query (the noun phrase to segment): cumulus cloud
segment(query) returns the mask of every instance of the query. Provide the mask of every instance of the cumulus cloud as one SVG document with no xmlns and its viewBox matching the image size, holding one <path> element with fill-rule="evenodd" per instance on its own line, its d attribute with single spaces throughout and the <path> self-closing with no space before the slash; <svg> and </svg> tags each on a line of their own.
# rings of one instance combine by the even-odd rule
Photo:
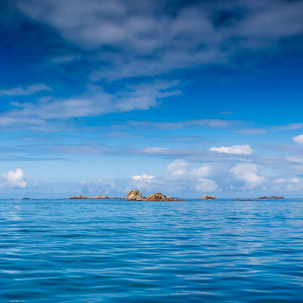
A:
<svg viewBox="0 0 303 303">
<path fill-rule="evenodd" d="M 189 164 L 184 160 L 178 159 L 169 164 L 167 169 L 167 173 L 170 174 L 174 177 L 179 177 L 183 176 L 188 172 L 189 168 Z"/>
<path fill-rule="evenodd" d="M 253 189 L 256 187 L 261 185 L 264 179 L 265 178 L 257 174 L 259 169 L 258 165 L 250 163 L 241 163 L 234 166 L 230 169 L 230 171 L 234 176 L 237 179 L 246 183 L 242 189 Z"/>
<path fill-rule="evenodd" d="M 299 144 L 303 144 L 303 135 L 297 135 L 299 136 L 293 137 L 294 142 L 298 143 Z"/>
<path fill-rule="evenodd" d="M 198 180 L 198 184 L 196 185 L 196 189 L 197 191 L 206 192 L 213 192 L 218 190 L 219 188 L 217 184 L 212 180 L 211 179 L 199 178 Z"/>
<path fill-rule="evenodd" d="M 214 151 L 216 152 L 229 154 L 244 155 L 249 155 L 253 153 L 253 151 L 250 145 L 233 145 L 235 146 L 225 147 L 226 146 L 218 147 L 214 147 L 210 148 L 210 151 Z"/>
<path fill-rule="evenodd" d="M 206 166 L 202 166 L 199 168 L 193 168 L 191 164 L 186 161 L 182 159 L 178 159 L 169 164 L 168 165 L 167 172 L 168 176 L 172 177 L 174 181 L 178 186 L 182 186 L 188 190 L 194 190 L 200 192 L 212 192 L 220 189 L 216 182 L 208 178 L 211 173 L 210 167 Z"/>
<path fill-rule="evenodd" d="M 156 182 L 155 176 L 150 175 L 146 174 L 141 174 L 143 175 L 134 175 L 132 178 L 132 184 L 136 187 L 142 190 L 150 190 L 151 188 Z"/>
<path fill-rule="evenodd" d="M 300 178 L 296 177 L 292 177 L 294 178 L 287 178 L 289 179 L 281 178 L 274 180 L 274 183 L 272 187 L 273 189 L 277 190 L 282 193 L 286 191 L 288 192 L 292 192 L 301 191 L 303 188 L 303 181 L 301 177 Z"/>
<path fill-rule="evenodd" d="M 2 179 L 6 182 L 5 183 L 1 185 L 4 187 L 21 188 L 25 188 L 27 187 L 27 183 L 24 179 L 24 174 L 22 169 L 18 168 L 14 171 L 10 171 L 7 173 L 5 173 L 1 174 Z"/>
<path fill-rule="evenodd" d="M 182 159 L 178 159 L 171 162 L 173 163 L 168 164 L 167 173 L 173 177 L 176 178 L 184 178 L 191 177 L 189 178 L 206 176 L 208 175 L 210 171 L 209 167 L 205 166 L 203 166 L 197 169 L 192 168 L 190 164 L 186 161 Z"/>
</svg>

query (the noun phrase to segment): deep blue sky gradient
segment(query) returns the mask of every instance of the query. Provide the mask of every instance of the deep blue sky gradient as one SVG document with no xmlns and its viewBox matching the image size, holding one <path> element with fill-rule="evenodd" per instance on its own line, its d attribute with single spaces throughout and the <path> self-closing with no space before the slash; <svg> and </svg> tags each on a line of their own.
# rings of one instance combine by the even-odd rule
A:
<svg viewBox="0 0 303 303">
<path fill-rule="evenodd" d="M 1 139 L 0 154 L 1 166 L 0 197 L 64 197 L 74 194 L 96 195 L 101 194 L 124 196 L 129 189 L 137 188 L 148 194 L 157 191 L 176 196 L 193 197 L 209 194 L 224 197 L 236 197 L 279 194 L 291 197 L 303 196 L 303 142 L 302 99 L 303 38 L 303 1 L 266 0 L 256 4 L 249 1 L 178 1 L 158 0 L 153 2 L 132 0 L 127 5 L 122 1 L 69 1 L 3 0 L 0 5 L 0 113 Z"/>
</svg>

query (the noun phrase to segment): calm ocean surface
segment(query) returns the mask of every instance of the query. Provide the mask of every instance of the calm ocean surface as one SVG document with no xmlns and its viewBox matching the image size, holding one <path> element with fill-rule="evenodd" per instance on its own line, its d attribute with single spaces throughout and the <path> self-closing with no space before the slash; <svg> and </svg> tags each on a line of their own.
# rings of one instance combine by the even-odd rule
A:
<svg viewBox="0 0 303 303">
<path fill-rule="evenodd" d="M 239 202 L 226 200 L 208 201 L 165 202 L 131 202 L 115 200 L 0 200 L 0 302 L 220 302 L 303 302 L 303 199 L 279 201 Z"/>
</svg>

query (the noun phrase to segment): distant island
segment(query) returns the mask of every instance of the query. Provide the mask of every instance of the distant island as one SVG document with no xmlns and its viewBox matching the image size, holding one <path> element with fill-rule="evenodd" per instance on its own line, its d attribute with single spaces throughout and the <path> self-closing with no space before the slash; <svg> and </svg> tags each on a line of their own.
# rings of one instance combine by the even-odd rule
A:
<svg viewBox="0 0 303 303">
<path fill-rule="evenodd" d="M 126 197 L 116 197 L 118 196 L 109 197 L 105 195 L 98 195 L 93 197 L 82 195 L 75 195 L 68 198 L 63 198 L 61 199 L 81 200 L 79 199 L 87 200 L 85 199 L 96 200 L 105 200 L 110 199 L 117 200 L 140 201 L 185 201 L 184 199 L 167 196 L 159 192 L 146 196 L 145 198 L 139 190 L 132 190 L 127 193 Z M 286 199 L 282 196 L 261 196 L 257 198 L 236 198 L 235 201 L 243 202 L 246 201 L 272 200 L 279 200 Z M 216 200 L 217 198 L 211 195 L 203 195 L 199 200 Z M 25 197 L 21 200 L 36 200 L 33 198 Z M 10 198 L 11 201 L 14 198 Z"/>
<path fill-rule="evenodd" d="M 81 195 L 75 195 L 77 196 L 72 196 L 68 199 L 120 199 L 116 197 L 112 197 L 110 198 L 107 196 L 103 195 L 99 195 L 94 197 L 90 197 Z"/>
<path fill-rule="evenodd" d="M 113 197 L 109 197 L 104 195 L 100 195 L 92 197 L 85 196 L 81 195 L 72 196 L 68 199 L 120 199 L 132 201 L 184 201 L 184 199 L 174 198 L 169 196 L 165 196 L 165 195 L 159 192 L 154 194 L 148 195 L 147 197 L 143 197 L 141 192 L 138 190 L 132 190 L 127 193 L 126 198 Z"/>
<path fill-rule="evenodd" d="M 205 195 L 201 197 L 201 200 L 215 200 L 217 199 L 213 196 L 209 195 Z"/>
<path fill-rule="evenodd" d="M 184 201 L 184 199 L 175 198 L 168 196 L 162 195 L 164 194 L 157 192 L 159 193 L 152 194 L 146 197 L 143 197 L 141 192 L 137 190 L 133 190 L 127 193 L 126 199 L 130 201 Z"/>
<path fill-rule="evenodd" d="M 262 196 L 258 198 L 259 200 L 266 199 L 276 199 L 274 200 L 280 199 L 284 199 L 284 197 L 282 196 L 268 196 L 270 197 L 266 196 Z"/>
<path fill-rule="evenodd" d="M 266 200 L 275 200 L 284 199 L 284 197 L 282 196 L 260 196 L 262 197 L 258 197 L 258 198 L 253 200 L 248 198 L 238 198 L 234 200 L 238 201 L 251 201 Z"/>
<path fill-rule="evenodd" d="M 125 198 L 117 197 L 109 197 L 105 195 L 99 195 L 92 197 L 82 195 L 78 195 L 72 196 L 68 199 L 116 199 L 132 201 L 184 201 L 184 199 L 176 198 L 169 196 L 167 196 L 159 192 L 154 194 L 149 195 L 145 197 L 141 195 L 143 194 L 138 190 L 132 190 L 127 193 L 127 194 Z M 234 200 L 238 201 L 247 201 L 268 200 L 275 200 L 284 199 L 284 197 L 282 196 L 261 196 L 254 200 L 246 198 L 243 198 L 240 199 L 238 198 Z M 216 200 L 216 197 L 211 195 L 205 195 L 201 197 L 201 200 Z M 29 200 L 31 198 L 22 198 L 25 200 Z"/>
</svg>

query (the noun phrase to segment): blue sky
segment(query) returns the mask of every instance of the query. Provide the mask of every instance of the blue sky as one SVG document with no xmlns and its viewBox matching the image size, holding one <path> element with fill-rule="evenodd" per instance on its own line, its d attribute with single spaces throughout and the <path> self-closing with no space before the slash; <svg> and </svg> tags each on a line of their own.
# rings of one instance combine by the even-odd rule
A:
<svg viewBox="0 0 303 303">
<path fill-rule="evenodd" d="M 145 195 L 159 191 L 165 194 L 184 197 L 199 197 L 205 194 L 213 194 L 219 197 L 251 197 L 274 194 L 295 197 L 303 197 L 303 135 L 302 104 L 303 32 L 303 1 L 268 0 L 255 2 L 246 0 L 222 1 L 203 1 L 133 0 L 129 1 L 69 0 L 3 0 L 0 4 L 0 124 L 1 128 L 0 167 L 0 197 L 67 197 L 72 194 L 124 196 L 129 189 L 139 188 Z"/>
</svg>

